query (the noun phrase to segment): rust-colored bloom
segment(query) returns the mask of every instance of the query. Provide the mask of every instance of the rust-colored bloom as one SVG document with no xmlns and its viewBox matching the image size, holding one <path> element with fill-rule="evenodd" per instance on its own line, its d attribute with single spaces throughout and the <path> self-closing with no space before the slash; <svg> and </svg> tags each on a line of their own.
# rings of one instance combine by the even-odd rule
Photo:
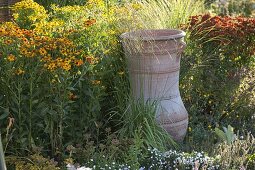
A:
<svg viewBox="0 0 255 170">
<path fill-rule="evenodd" d="M 86 61 L 90 64 L 92 64 L 94 59 L 95 58 L 91 56 L 87 56 L 86 59 Z"/>
<path fill-rule="evenodd" d="M 13 40 L 9 39 L 8 39 L 3 42 L 7 45 L 9 45 L 13 43 Z"/>
<path fill-rule="evenodd" d="M 89 27 L 90 26 L 91 26 L 96 23 L 96 19 L 90 19 L 86 21 L 85 22 L 85 26 Z"/>
<path fill-rule="evenodd" d="M 80 60 L 76 60 L 75 63 L 76 66 L 81 66 L 83 64 L 83 60 L 79 59 Z"/>
<path fill-rule="evenodd" d="M 77 95 L 73 94 L 75 93 L 69 92 L 68 97 L 70 100 L 74 100 L 78 98 Z"/>
</svg>

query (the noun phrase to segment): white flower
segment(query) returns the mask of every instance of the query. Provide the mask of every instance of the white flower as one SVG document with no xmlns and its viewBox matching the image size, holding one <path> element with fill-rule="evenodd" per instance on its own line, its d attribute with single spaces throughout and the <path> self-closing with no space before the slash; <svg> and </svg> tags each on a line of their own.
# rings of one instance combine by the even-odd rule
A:
<svg viewBox="0 0 255 170">
<path fill-rule="evenodd" d="M 82 166 L 84 167 L 77 168 L 77 170 L 91 170 L 93 169 L 89 168 Z"/>
<path fill-rule="evenodd" d="M 66 168 L 67 166 L 67 170 L 76 170 L 75 166 L 71 164 L 67 164 Z"/>
</svg>

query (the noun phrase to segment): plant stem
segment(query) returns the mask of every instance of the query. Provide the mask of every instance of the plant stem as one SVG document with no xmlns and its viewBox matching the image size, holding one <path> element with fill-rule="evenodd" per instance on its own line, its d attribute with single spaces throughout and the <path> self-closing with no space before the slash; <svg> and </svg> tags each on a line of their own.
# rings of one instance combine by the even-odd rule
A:
<svg viewBox="0 0 255 170">
<path fill-rule="evenodd" d="M 2 145 L 1 136 L 1 132 L 0 135 L 0 170 L 7 170 L 6 167 L 4 158 L 4 154 Z"/>
<path fill-rule="evenodd" d="M 31 77 L 30 82 L 30 92 L 29 107 L 29 134 L 28 139 L 29 141 L 28 142 L 30 150 L 32 146 L 32 98 L 33 94 L 32 96 L 33 92 L 33 83 L 31 79 L 32 79 Z"/>
<path fill-rule="evenodd" d="M 21 113 L 21 90 L 22 92 L 21 88 L 21 84 L 19 81 L 18 86 L 18 126 L 19 138 L 20 144 L 21 146 L 22 132 L 21 130 L 22 128 Z"/>
</svg>

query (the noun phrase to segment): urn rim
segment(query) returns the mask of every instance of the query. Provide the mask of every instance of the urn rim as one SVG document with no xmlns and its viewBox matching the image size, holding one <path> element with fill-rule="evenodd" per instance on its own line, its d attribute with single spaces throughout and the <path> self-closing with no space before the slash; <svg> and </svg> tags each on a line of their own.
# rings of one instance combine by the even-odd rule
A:
<svg viewBox="0 0 255 170">
<path fill-rule="evenodd" d="M 184 31 L 177 29 L 150 29 L 146 30 L 141 30 L 129 32 L 124 33 L 119 36 L 123 39 L 134 40 L 150 41 L 171 40 L 180 39 L 184 37 L 185 37 L 186 33 Z"/>
</svg>

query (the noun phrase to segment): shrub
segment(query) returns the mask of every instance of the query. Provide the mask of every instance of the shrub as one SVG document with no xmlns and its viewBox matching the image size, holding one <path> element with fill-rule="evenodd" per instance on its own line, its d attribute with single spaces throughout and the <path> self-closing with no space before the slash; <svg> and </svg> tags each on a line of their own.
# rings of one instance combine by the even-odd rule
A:
<svg viewBox="0 0 255 170">
<path fill-rule="evenodd" d="M 183 57 L 180 88 L 182 92 L 183 99 L 190 114 L 191 125 L 203 124 L 206 127 L 210 126 L 214 127 L 222 123 L 240 125 L 240 127 L 251 118 L 253 114 L 251 111 L 254 106 L 249 103 L 247 96 L 249 96 L 248 92 L 242 93 L 243 98 L 247 98 L 247 100 L 239 100 L 240 93 L 238 92 L 242 89 L 241 84 L 244 79 L 248 79 L 250 83 L 253 82 L 253 78 L 247 78 L 253 69 L 255 46 L 254 39 L 254 18 L 234 17 L 228 17 L 212 16 L 205 14 L 206 15 L 193 16 L 188 27 L 188 34 L 189 38 L 187 40 L 189 45 L 186 51 L 185 57 Z M 253 126 L 245 125 L 247 129 L 252 130 Z"/>
<path fill-rule="evenodd" d="M 254 0 L 225 0 L 223 1 L 217 1 L 211 5 L 211 8 L 214 13 L 221 15 L 227 15 L 236 16 L 240 15 L 248 17 L 254 15 L 254 10 L 253 3 L 254 5 Z"/>
<path fill-rule="evenodd" d="M 42 155 L 38 153 L 36 154 L 30 155 L 27 159 L 16 157 L 8 157 L 6 158 L 7 162 L 7 164 L 14 165 L 13 169 L 18 170 L 22 170 L 26 169 L 27 170 L 49 170 L 47 169 L 56 170 L 60 170 L 60 168 L 56 165 L 59 164 L 52 159 L 51 160 L 42 156 Z"/>
<path fill-rule="evenodd" d="M 52 38 L 38 35 L 35 31 L 21 29 L 17 26 L 6 23 L 0 27 L 1 37 L 0 39 L 1 43 L 0 47 L 2 52 L 1 63 L 2 61 L 1 72 L 1 110 L 6 113 L 4 118 L 8 117 L 16 121 L 12 125 L 18 130 L 8 135 L 14 135 L 11 142 L 19 148 L 31 148 L 37 138 L 40 144 L 47 133 L 50 138 L 51 147 L 56 147 L 61 148 L 64 134 L 64 125 L 68 115 L 72 114 L 72 109 L 68 106 L 76 100 L 77 96 L 73 94 L 73 87 L 77 80 L 81 78 L 93 64 L 87 61 L 83 51 L 79 49 L 71 40 L 65 37 Z M 57 137 L 53 134 L 58 134 Z"/>
<path fill-rule="evenodd" d="M 207 14 L 205 15 L 200 15 L 191 17 L 189 31 L 191 31 L 190 38 L 192 40 L 197 40 L 198 37 L 202 37 L 198 39 L 198 40 L 202 47 L 203 52 L 208 53 L 211 52 L 207 50 L 213 50 L 208 46 L 218 49 L 216 52 L 220 56 L 222 61 L 234 63 L 234 65 L 239 64 L 246 64 L 253 61 L 253 57 L 251 56 L 255 54 L 255 45 L 254 41 L 255 33 L 255 18 L 235 17 L 231 17 L 227 16 L 223 17 L 217 16 L 211 16 Z"/>
</svg>

